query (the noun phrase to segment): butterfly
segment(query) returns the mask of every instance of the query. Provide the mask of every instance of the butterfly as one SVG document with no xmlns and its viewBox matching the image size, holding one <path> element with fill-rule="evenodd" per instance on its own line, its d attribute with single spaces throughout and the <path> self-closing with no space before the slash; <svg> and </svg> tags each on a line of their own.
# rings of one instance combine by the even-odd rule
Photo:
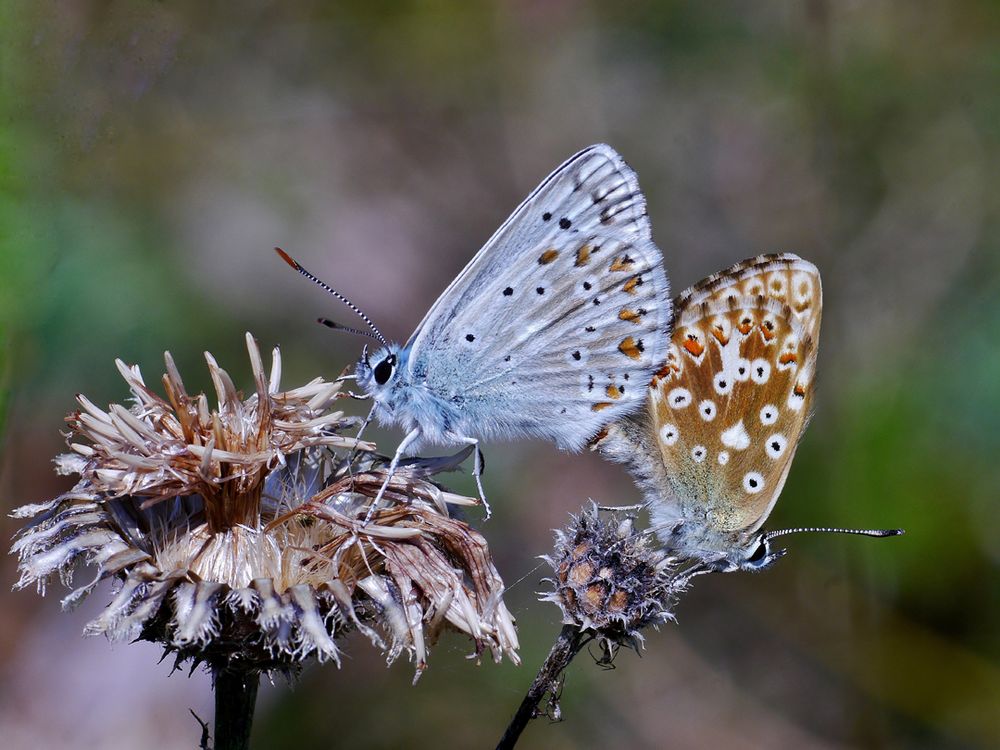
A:
<svg viewBox="0 0 1000 750">
<path fill-rule="evenodd" d="M 707 571 L 760 570 L 772 564 L 786 552 L 770 548 L 771 538 L 798 531 L 826 531 L 892 537 L 903 530 L 801 529 L 760 532 L 785 484 L 795 452 L 807 424 L 814 395 L 819 331 L 822 312 L 822 288 L 818 268 L 793 254 L 774 254 L 747 259 L 694 285 L 675 299 L 673 326 L 665 364 L 650 380 L 646 410 L 615 423 L 592 446 L 602 454 L 627 466 L 652 508 L 653 526 L 667 547 L 683 557 L 698 560 Z"/>
<path fill-rule="evenodd" d="M 644 405 L 648 381 L 665 359 L 671 311 L 669 287 L 660 252 L 652 240 L 645 200 L 634 172 L 610 146 L 599 144 L 582 150 L 557 168 L 524 200 L 441 295 L 404 345 L 389 343 L 361 311 L 279 250 L 289 264 L 346 302 L 364 320 L 382 347 L 371 353 L 366 346 L 353 374 L 361 392 L 374 400 L 373 414 L 383 425 L 399 425 L 406 431 L 389 466 L 390 477 L 404 454 L 426 444 L 476 446 L 474 475 L 483 498 L 481 440 L 539 438 L 554 441 L 562 450 L 579 451 L 603 427 Z"/>
</svg>

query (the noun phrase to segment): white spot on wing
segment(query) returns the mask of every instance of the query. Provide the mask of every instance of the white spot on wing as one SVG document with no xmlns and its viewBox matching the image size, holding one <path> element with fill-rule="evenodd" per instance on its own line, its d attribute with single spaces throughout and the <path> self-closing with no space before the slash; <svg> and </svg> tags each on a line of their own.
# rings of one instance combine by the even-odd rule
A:
<svg viewBox="0 0 1000 750">
<path fill-rule="evenodd" d="M 762 491 L 764 487 L 764 480 L 762 475 L 758 472 L 751 471 L 745 474 L 743 478 L 743 487 L 746 492 L 750 494 L 756 494 Z"/>
<path fill-rule="evenodd" d="M 768 456 L 773 459 L 779 458 L 784 452 L 787 446 L 787 440 L 784 435 L 777 433 L 768 437 L 765 448 Z"/>
<path fill-rule="evenodd" d="M 702 445 L 697 445 L 692 448 L 691 454 L 693 459 L 696 463 L 700 463 L 704 461 L 707 455 L 707 449 Z"/>
<path fill-rule="evenodd" d="M 778 272 L 767 275 L 767 283 L 770 296 L 781 298 L 784 298 L 786 294 L 786 290 L 785 277 L 783 272 Z"/>
<path fill-rule="evenodd" d="M 662 444 L 668 446 L 675 444 L 679 437 L 679 432 L 676 426 L 671 424 L 665 424 L 660 430 L 659 437 Z"/>
<path fill-rule="evenodd" d="M 771 373 L 771 367 L 770 362 L 762 358 L 757 358 L 751 363 L 750 372 L 753 382 L 762 385 L 768 381 Z"/>
<path fill-rule="evenodd" d="M 723 445 L 738 450 L 743 450 L 750 446 L 750 437 L 744 425 L 743 420 L 741 420 L 723 432 L 720 437 Z"/>
<path fill-rule="evenodd" d="M 727 465 L 730 456 L 728 451 L 721 451 L 718 455 L 718 463 L 721 465 Z"/>
<path fill-rule="evenodd" d="M 760 420 L 762 424 L 767 425 L 773 424 L 777 421 L 779 412 L 777 407 L 775 405 L 770 404 L 763 406 L 760 412 Z"/>
<path fill-rule="evenodd" d="M 790 392 L 788 397 L 787 406 L 794 411 L 798 411 L 801 410 L 804 404 L 805 400 L 804 396 L 800 396 L 795 393 L 794 387 Z"/>
<path fill-rule="evenodd" d="M 708 399 L 707 399 L 700 402 L 698 409 L 700 415 L 704 421 L 711 421 L 715 418 L 717 411 L 715 403 Z"/>
<path fill-rule="evenodd" d="M 750 368 L 751 364 L 749 360 L 745 358 L 741 358 L 737 360 L 735 367 L 735 374 L 734 376 L 737 381 L 744 382 L 750 379 Z"/>
<path fill-rule="evenodd" d="M 692 399 L 690 391 L 682 387 L 678 387 L 673 389 L 668 393 L 667 402 L 670 407 L 676 409 L 686 408 L 691 403 Z"/>
</svg>

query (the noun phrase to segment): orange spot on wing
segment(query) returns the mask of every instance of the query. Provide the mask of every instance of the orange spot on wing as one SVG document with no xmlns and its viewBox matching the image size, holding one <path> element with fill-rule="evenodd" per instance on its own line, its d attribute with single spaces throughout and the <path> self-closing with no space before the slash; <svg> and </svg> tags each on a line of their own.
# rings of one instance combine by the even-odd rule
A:
<svg viewBox="0 0 1000 750">
<path fill-rule="evenodd" d="M 597 412 L 601 411 L 613 405 L 611 402 L 598 402 L 591 405 L 592 411 Z"/>
<path fill-rule="evenodd" d="M 802 385 L 797 383 L 794 388 L 793 391 L 794 394 L 799 397 L 805 397 L 806 393 L 806 388 Z"/>
<path fill-rule="evenodd" d="M 608 427 L 603 427 L 588 443 L 588 447 L 592 449 L 596 447 L 600 442 L 608 436 L 609 432 Z"/>
<path fill-rule="evenodd" d="M 616 257 L 609 267 L 609 271 L 614 272 L 628 271 L 634 264 L 634 260 L 627 255 Z"/>
<path fill-rule="evenodd" d="M 671 364 L 667 364 L 660 369 L 653 375 L 651 385 L 655 385 L 658 380 L 666 378 L 670 376 L 672 372 L 679 372 L 679 368 L 675 365 Z"/>
<path fill-rule="evenodd" d="M 628 308 L 623 308 L 619 313 L 619 318 L 624 321 L 634 322 L 638 324 L 643 313 L 643 311 L 635 311 Z"/>
<path fill-rule="evenodd" d="M 787 364 L 797 362 L 798 358 L 794 352 L 786 352 L 780 356 L 779 361 L 782 364 Z"/>
<path fill-rule="evenodd" d="M 640 280 L 640 276 L 637 275 L 628 280 L 623 286 L 622 290 L 630 294 L 636 294 L 635 288 L 639 284 Z"/>
<path fill-rule="evenodd" d="M 689 338 L 685 341 L 683 345 L 686 351 L 688 351 L 692 356 L 699 357 L 704 351 L 704 347 L 697 339 L 690 335 Z"/>
<path fill-rule="evenodd" d="M 741 319 L 740 323 L 737 325 L 737 329 L 744 335 L 748 334 L 752 329 L 754 324 L 752 319 L 748 316 Z"/>
<path fill-rule="evenodd" d="M 775 329 L 774 323 L 767 319 L 761 327 L 761 331 L 763 338 L 767 341 L 773 340 L 776 334 L 774 329 Z"/>
<path fill-rule="evenodd" d="M 582 245 L 577 251 L 577 255 L 575 263 L 575 266 L 580 267 L 586 265 L 589 260 L 592 250 L 590 245 Z"/>
<path fill-rule="evenodd" d="M 542 253 L 538 260 L 539 264 L 544 265 L 548 264 L 552 262 L 558 257 L 559 253 L 556 249 L 550 248 Z"/>
<path fill-rule="evenodd" d="M 729 343 L 729 337 L 726 336 L 722 327 L 718 326 L 714 326 L 710 329 L 712 334 L 718 342 L 724 346 Z"/>
<path fill-rule="evenodd" d="M 641 355 L 641 349 L 633 337 L 629 336 L 622 340 L 618 347 L 621 352 L 630 358 L 638 360 Z"/>
<path fill-rule="evenodd" d="M 606 393 L 608 397 L 616 400 L 620 399 L 622 395 L 620 388 L 616 385 L 612 384 L 607 386 Z"/>
</svg>

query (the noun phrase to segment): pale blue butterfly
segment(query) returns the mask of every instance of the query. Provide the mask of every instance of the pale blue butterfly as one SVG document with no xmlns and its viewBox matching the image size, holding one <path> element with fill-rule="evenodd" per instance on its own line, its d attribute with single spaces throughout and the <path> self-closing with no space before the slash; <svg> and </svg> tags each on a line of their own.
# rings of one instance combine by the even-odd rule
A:
<svg viewBox="0 0 1000 750">
<path fill-rule="evenodd" d="M 407 431 L 394 456 L 379 498 L 403 455 L 425 444 L 476 446 L 474 472 L 481 497 L 482 460 L 478 447 L 481 439 L 545 438 L 566 450 L 577 451 L 607 425 L 644 405 L 649 379 L 665 359 L 671 315 L 669 287 L 660 252 L 652 241 L 645 201 L 634 172 L 610 146 L 597 144 L 581 151 L 562 164 L 527 197 L 437 300 L 405 345 L 390 344 L 362 312 L 348 303 L 363 319 L 383 346 L 372 354 L 365 349 L 354 374 L 361 390 L 374 400 L 373 413 L 383 425 L 399 425 Z M 297 270 L 347 301 L 282 253 Z"/>
</svg>

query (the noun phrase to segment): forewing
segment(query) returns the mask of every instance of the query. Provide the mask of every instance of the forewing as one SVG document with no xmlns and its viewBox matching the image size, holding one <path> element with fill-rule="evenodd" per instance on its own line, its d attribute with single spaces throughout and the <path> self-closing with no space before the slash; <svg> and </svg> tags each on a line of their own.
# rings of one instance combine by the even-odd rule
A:
<svg viewBox="0 0 1000 750">
<path fill-rule="evenodd" d="M 442 294 L 413 333 L 408 344 L 418 358 L 425 347 L 440 341 L 455 317 L 481 300 L 482 287 L 513 267 L 534 262 L 538 254 L 551 247 L 562 248 L 599 233 L 633 241 L 648 240 L 651 235 L 644 197 L 640 191 L 636 175 L 615 150 L 604 144 L 596 144 L 575 154 L 545 179 L 515 210 Z"/>
<path fill-rule="evenodd" d="M 680 517 L 700 521 L 718 532 L 753 532 L 765 521 L 781 491 L 810 413 L 821 310 L 821 281 L 816 267 L 794 256 L 764 256 L 738 265 L 699 284 L 679 296 L 666 366 L 656 374 L 650 386 L 650 415 L 655 436 Z"/>
</svg>

